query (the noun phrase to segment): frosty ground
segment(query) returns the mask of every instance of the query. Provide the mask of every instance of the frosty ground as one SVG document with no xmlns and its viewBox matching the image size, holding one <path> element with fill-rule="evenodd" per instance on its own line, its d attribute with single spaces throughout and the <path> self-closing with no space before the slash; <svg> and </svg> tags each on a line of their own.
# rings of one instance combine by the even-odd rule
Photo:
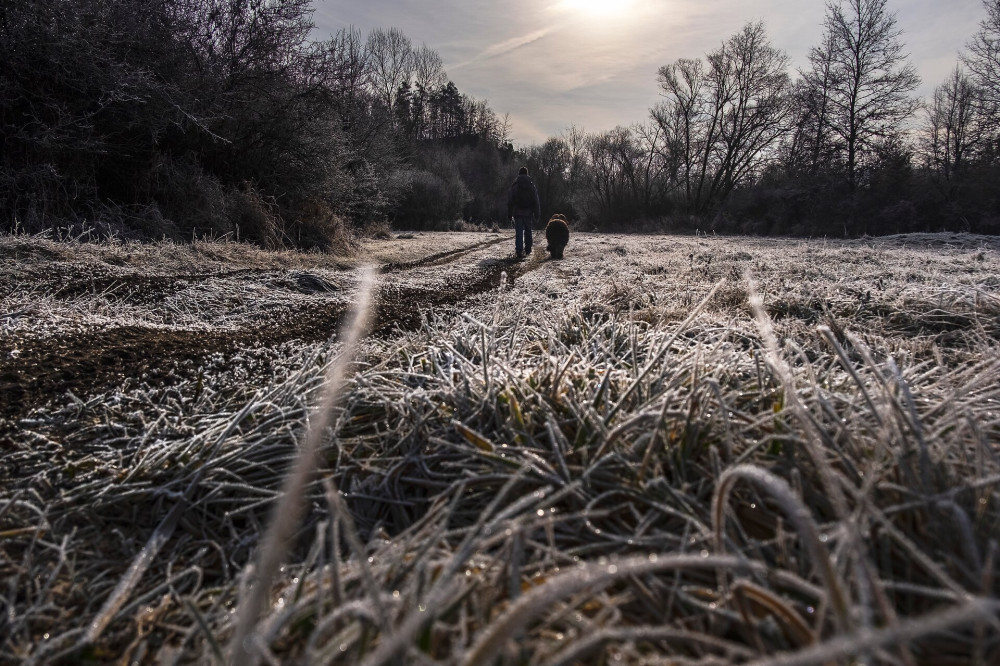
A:
<svg viewBox="0 0 1000 666">
<path fill-rule="evenodd" d="M 573 234 L 564 261 L 547 261 L 541 237 L 528 261 L 514 262 L 510 234 L 431 233 L 368 242 L 347 256 L 259 251 L 234 243 L 92 245 L 10 235 L 0 239 L 0 567 L 3 577 L 0 661 L 46 663 L 57 658 L 170 663 L 221 659 L 233 634 L 240 582 L 302 434 L 326 366 L 341 351 L 337 332 L 357 299 L 361 265 L 376 266 L 373 315 L 324 452 L 321 476 L 342 493 L 342 503 L 317 483 L 310 492 L 309 510 L 252 645 L 265 658 L 286 662 L 383 663 L 395 657 L 448 663 L 609 661 L 625 663 L 748 661 L 795 657 L 802 664 L 854 657 L 877 663 L 991 663 L 999 658 L 995 536 L 1000 516 L 1000 240 L 963 234 L 913 235 L 844 241 Z M 143 546 L 178 501 L 186 509 L 149 569 L 110 612 L 104 605 Z"/>
</svg>

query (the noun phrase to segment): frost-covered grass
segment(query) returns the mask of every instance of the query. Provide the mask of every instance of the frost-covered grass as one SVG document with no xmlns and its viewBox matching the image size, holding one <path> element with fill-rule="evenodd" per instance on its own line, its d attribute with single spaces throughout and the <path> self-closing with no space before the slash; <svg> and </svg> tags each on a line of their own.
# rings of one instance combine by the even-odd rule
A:
<svg viewBox="0 0 1000 666">
<path fill-rule="evenodd" d="M 181 245 L 170 241 L 156 244 L 59 242 L 43 237 L 0 235 L 0 332 L 35 338 L 98 331 L 121 326 L 190 330 L 238 330 L 313 306 L 318 298 L 337 303 L 349 301 L 356 286 L 355 269 L 366 262 L 381 265 L 405 264 L 441 254 L 459 253 L 500 238 L 494 233 L 405 234 L 403 238 L 359 240 L 353 255 L 339 256 L 297 251 L 268 252 L 243 243 L 199 241 Z M 429 271 L 434 274 L 441 272 L 433 265 Z M 326 289 L 317 287 L 316 278 Z"/>
<path fill-rule="evenodd" d="M 527 262 L 513 281 L 468 302 L 461 312 L 431 313 L 420 331 L 363 340 L 353 355 L 340 343 L 248 348 L 234 358 L 209 358 L 200 374 L 153 387 L 134 377 L 109 394 L 57 397 L 1 434 L 0 571 L 3 575 L 0 661 L 50 663 L 58 658 L 173 663 L 258 659 L 274 663 L 777 663 L 994 664 L 1000 657 L 996 535 L 1000 524 L 1000 259 L 997 241 L 973 236 L 911 236 L 848 242 L 574 235 L 563 262 Z M 337 394 L 302 521 L 270 514 L 289 468 L 322 419 L 315 411 L 329 368 L 355 357 L 355 373 Z M 255 623 L 250 566 L 269 522 L 294 533 Z M 379 283 L 434 285 L 501 251 L 484 247 L 449 263 L 382 275 Z M 357 285 L 357 274 L 345 265 L 322 275 Z M 248 639 L 232 645 L 242 621 Z"/>
</svg>

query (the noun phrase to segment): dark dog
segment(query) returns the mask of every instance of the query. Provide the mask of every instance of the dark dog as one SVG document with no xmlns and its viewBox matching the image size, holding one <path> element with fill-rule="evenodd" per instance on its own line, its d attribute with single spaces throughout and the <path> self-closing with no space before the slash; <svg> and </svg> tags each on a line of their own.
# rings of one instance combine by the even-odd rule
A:
<svg viewBox="0 0 1000 666">
<path fill-rule="evenodd" d="M 546 238 L 548 245 L 547 249 L 552 259 L 563 259 L 563 251 L 569 240 L 569 230 L 566 218 L 563 214 L 557 213 L 548 221 L 545 232 Z"/>
</svg>

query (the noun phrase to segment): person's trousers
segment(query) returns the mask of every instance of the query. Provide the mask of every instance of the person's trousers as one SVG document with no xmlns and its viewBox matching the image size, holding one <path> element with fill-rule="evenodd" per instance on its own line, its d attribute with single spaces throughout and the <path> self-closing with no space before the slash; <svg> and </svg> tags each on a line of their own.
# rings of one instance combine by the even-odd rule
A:
<svg viewBox="0 0 1000 666">
<path fill-rule="evenodd" d="M 515 216 L 515 250 L 517 254 L 530 254 L 532 250 L 532 234 L 533 216 Z"/>
</svg>

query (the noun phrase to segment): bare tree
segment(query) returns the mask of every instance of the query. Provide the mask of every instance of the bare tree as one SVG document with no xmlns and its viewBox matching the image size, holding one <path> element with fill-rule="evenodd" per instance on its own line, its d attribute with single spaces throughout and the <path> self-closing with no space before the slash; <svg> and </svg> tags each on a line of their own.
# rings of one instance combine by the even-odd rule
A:
<svg viewBox="0 0 1000 666">
<path fill-rule="evenodd" d="M 995 115 L 1000 107 L 1000 0 L 982 0 L 988 16 L 980 23 L 980 29 L 967 46 L 969 52 L 962 57 L 963 62 L 970 72 L 972 80 L 980 87 L 982 98 L 990 115 Z"/>
<path fill-rule="evenodd" d="M 924 140 L 924 151 L 930 166 L 938 170 L 945 180 L 950 180 L 954 174 L 961 172 L 982 141 L 982 108 L 979 103 L 982 97 L 981 91 L 964 72 L 960 66 L 956 66 L 949 78 L 935 90 L 932 105 L 928 108 Z"/>
<path fill-rule="evenodd" d="M 815 172 L 823 165 L 829 163 L 835 151 L 834 140 L 830 135 L 829 119 L 831 111 L 831 98 L 835 81 L 834 58 L 837 44 L 832 31 L 827 31 L 824 35 L 821 45 L 811 49 L 809 54 L 810 68 L 804 71 L 800 70 L 801 80 L 798 92 L 799 110 L 798 126 L 803 132 L 802 139 L 808 151 L 808 167 L 810 172 Z"/>
<path fill-rule="evenodd" d="M 489 106 L 487 100 L 476 100 L 466 96 L 467 114 L 469 121 L 469 130 L 471 134 L 488 140 L 497 146 L 500 132 L 499 126 L 500 122 L 496 114 Z"/>
<path fill-rule="evenodd" d="M 720 109 L 719 143 L 715 147 L 718 163 L 705 201 L 727 197 L 734 187 L 752 178 L 761 164 L 769 159 L 767 152 L 784 132 L 788 115 L 787 94 L 790 80 L 787 71 L 789 60 L 786 54 L 769 43 L 764 25 L 759 23 L 749 24 L 708 57 L 711 68 L 709 75 L 714 84 L 716 100 L 713 106 Z"/>
<path fill-rule="evenodd" d="M 663 130 L 655 121 L 644 125 L 620 126 L 610 131 L 588 136 L 585 144 L 587 163 L 585 183 L 597 222 L 613 226 L 627 221 L 651 217 L 662 213 L 660 205 L 668 185 L 665 181 L 662 142 Z M 567 166 L 572 162 L 572 150 L 565 143 Z"/>
<path fill-rule="evenodd" d="M 589 193 L 593 198 L 602 217 L 614 215 L 615 211 L 621 211 L 622 192 L 624 180 L 621 157 L 632 143 L 629 128 L 619 127 L 614 130 L 590 136 L 586 144 L 589 165 L 588 176 Z"/>
<path fill-rule="evenodd" d="M 414 69 L 414 59 L 411 41 L 398 28 L 376 28 L 369 33 L 366 45 L 366 50 L 369 56 L 374 90 L 377 99 L 389 110 L 395 107 L 397 93 L 402 85 L 409 83 Z"/>
<path fill-rule="evenodd" d="M 631 170 L 632 178 L 632 193 L 640 212 L 647 215 L 653 212 L 657 199 L 669 189 L 669 179 L 665 177 L 668 170 L 668 161 L 664 158 L 665 152 L 663 148 L 664 133 L 662 128 L 656 121 L 634 125 L 632 129 L 638 150 L 636 154 L 635 167 Z"/>
<path fill-rule="evenodd" d="M 567 176 L 569 169 L 570 155 L 569 148 L 564 139 L 557 137 L 551 137 L 542 144 L 529 147 L 525 152 L 528 167 L 533 176 L 539 192 L 539 197 L 542 203 L 542 215 L 544 220 L 548 214 L 561 210 L 560 205 L 565 201 L 567 188 Z"/>
<path fill-rule="evenodd" d="M 568 150 L 568 197 L 572 200 L 578 194 L 587 164 L 586 151 L 586 143 L 587 139 L 585 131 L 581 128 L 572 125 L 563 132 L 561 136 Z"/>
<path fill-rule="evenodd" d="M 348 105 L 352 105 L 363 97 L 370 83 L 371 70 L 367 52 L 360 31 L 352 27 L 340 29 L 326 44 L 330 64 L 329 69 L 332 80 L 330 85 L 336 95 Z"/>
<path fill-rule="evenodd" d="M 423 44 L 412 53 L 412 83 L 404 83 L 401 90 L 408 90 L 410 98 L 409 118 L 410 130 L 415 138 L 424 138 L 430 118 L 430 111 L 429 107 L 432 97 L 437 91 L 446 86 L 448 81 L 441 57 L 437 52 Z"/>
<path fill-rule="evenodd" d="M 204 0 L 198 14 L 201 18 L 198 45 L 204 69 L 223 76 L 231 89 L 269 82 L 276 73 L 290 73 L 300 62 L 312 28 L 310 0 Z"/>
<path fill-rule="evenodd" d="M 896 26 L 895 15 L 886 10 L 887 0 L 841 0 L 837 3 L 828 2 L 824 25 L 826 32 L 824 40 L 829 46 L 813 53 L 821 60 L 813 64 L 829 74 L 824 83 L 829 84 L 828 111 L 824 117 L 824 123 L 843 146 L 848 182 L 852 191 L 858 186 L 858 166 L 874 157 L 879 146 L 897 138 L 903 123 L 919 106 L 919 102 L 912 94 L 920 81 L 899 39 L 901 32 Z"/>
<path fill-rule="evenodd" d="M 701 129 L 702 99 L 702 89 L 704 82 L 704 63 L 699 59 L 680 59 L 674 63 L 660 68 L 658 77 L 662 93 L 669 100 L 651 110 L 653 118 L 663 131 L 665 156 L 674 166 L 673 171 L 675 180 L 679 179 L 683 186 L 686 200 L 692 202 L 693 171 L 697 164 L 697 156 L 701 151 L 698 146 Z"/>
<path fill-rule="evenodd" d="M 673 159 L 682 178 L 686 201 L 690 212 L 702 213 L 729 195 L 735 187 L 751 181 L 763 165 L 771 159 L 773 150 L 786 128 L 789 113 L 788 96 L 790 82 L 787 72 L 789 60 L 786 54 L 769 43 L 763 23 L 758 22 L 747 25 L 707 56 L 707 71 L 699 61 L 681 60 L 660 70 L 660 85 L 666 101 L 653 111 L 653 117 L 663 131 L 666 147 L 678 153 Z"/>
<path fill-rule="evenodd" d="M 448 78 L 443 66 L 443 62 L 440 56 L 435 50 L 429 48 L 423 43 L 419 48 L 413 51 L 413 81 L 414 87 L 421 88 L 426 91 L 431 91 L 447 84 Z"/>
<path fill-rule="evenodd" d="M 513 125 L 509 112 L 505 112 L 498 122 L 497 133 L 497 141 L 498 145 L 510 145 L 510 135 Z"/>
</svg>

